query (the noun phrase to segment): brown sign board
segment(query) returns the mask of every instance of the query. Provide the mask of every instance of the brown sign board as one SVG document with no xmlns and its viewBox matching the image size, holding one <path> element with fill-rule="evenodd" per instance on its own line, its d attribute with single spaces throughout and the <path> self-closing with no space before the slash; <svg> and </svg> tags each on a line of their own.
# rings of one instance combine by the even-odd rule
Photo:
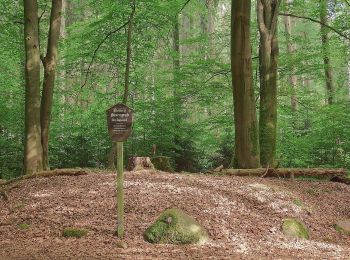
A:
<svg viewBox="0 0 350 260">
<path fill-rule="evenodd" d="M 132 126 L 133 120 L 133 110 L 131 109 L 127 106 L 121 103 L 120 103 L 113 106 L 106 111 L 107 115 L 108 132 L 113 141 L 121 142 L 126 140 L 129 136 L 131 133 Z"/>
</svg>

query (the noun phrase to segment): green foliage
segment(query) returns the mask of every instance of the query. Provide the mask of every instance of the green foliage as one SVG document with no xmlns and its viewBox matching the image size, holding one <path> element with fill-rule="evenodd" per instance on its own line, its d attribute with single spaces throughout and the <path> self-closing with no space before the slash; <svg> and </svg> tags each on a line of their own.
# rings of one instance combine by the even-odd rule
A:
<svg viewBox="0 0 350 260">
<path fill-rule="evenodd" d="M 157 145 L 157 156 L 168 156 L 175 171 L 200 171 L 216 167 L 222 164 L 227 167 L 231 164 L 234 148 L 234 131 L 230 66 L 230 1 L 190 1 L 182 11 L 178 14 L 187 1 L 137 0 L 132 43 L 132 64 L 130 74 L 130 92 L 128 104 L 136 112 L 132 135 L 124 145 L 125 159 L 131 156 L 152 156 L 152 145 Z M 68 1 L 64 15 L 65 25 L 59 48 L 59 61 L 55 88 L 49 147 L 50 168 L 63 168 L 84 167 L 105 168 L 112 144 L 107 132 L 105 109 L 122 100 L 124 84 L 126 49 L 126 37 L 125 28 L 114 31 L 126 22 L 131 11 L 130 1 L 98 0 Z M 336 83 L 335 104 L 331 106 L 325 105 L 325 79 L 319 25 L 306 20 L 294 19 L 291 40 L 296 46 L 296 52 L 288 53 L 283 17 L 279 17 L 279 45 L 280 49 L 279 68 L 277 153 L 279 167 L 337 167 L 350 168 L 350 109 L 348 101 L 349 81 L 348 67 L 350 54 L 348 43 L 330 31 L 330 55 Z M 22 2 L 5 0 L 0 3 L 1 11 L 0 90 L 0 178 L 7 179 L 19 176 L 22 172 L 24 133 L 24 55 L 22 20 L 23 16 Z M 338 1 L 329 6 L 331 14 L 330 25 L 345 33 L 349 28 L 349 7 Z M 319 1 L 294 1 L 287 9 L 283 1 L 282 11 L 319 19 Z M 255 92 L 259 93 L 257 21 L 253 9 L 252 16 L 252 43 Z M 290 75 L 297 75 L 297 90 L 298 110 L 293 112 L 290 105 L 291 87 L 289 81 Z M 172 40 L 173 23 L 177 14 L 180 25 L 180 53 L 174 52 Z M 45 51 L 49 12 L 44 12 L 41 21 L 41 53 Z M 180 61 L 180 67 L 175 76 L 173 60 L 176 56 Z M 46 7 L 47 2 L 39 1 L 40 15 Z M 100 46 L 87 73 L 94 51 Z M 105 42 L 100 43 L 110 33 Z"/>
</svg>

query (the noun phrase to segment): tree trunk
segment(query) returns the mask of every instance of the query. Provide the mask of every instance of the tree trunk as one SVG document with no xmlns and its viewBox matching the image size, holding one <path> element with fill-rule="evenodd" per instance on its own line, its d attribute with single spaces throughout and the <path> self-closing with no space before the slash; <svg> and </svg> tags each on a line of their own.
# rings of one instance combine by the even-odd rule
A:
<svg viewBox="0 0 350 260">
<path fill-rule="evenodd" d="M 126 104 L 127 102 L 129 91 L 129 77 L 130 73 L 131 55 L 131 49 L 132 33 L 133 19 L 135 12 L 135 7 L 134 5 L 129 19 L 129 20 L 127 32 L 127 42 L 126 55 L 127 53 L 126 59 L 125 78 L 124 91 L 123 100 L 123 104 Z"/>
<path fill-rule="evenodd" d="M 289 55 L 293 55 L 296 51 L 296 47 L 294 43 L 293 43 L 291 39 L 292 31 L 292 18 L 289 16 L 284 16 L 284 21 L 285 29 L 287 40 L 287 50 L 289 54 Z M 298 105 L 296 93 L 297 81 L 297 77 L 295 74 L 295 67 L 293 66 L 291 71 L 291 75 L 289 77 L 289 82 L 291 86 L 291 107 L 293 112 L 296 112 L 298 108 Z M 290 0 L 286 0 L 287 5 L 291 3 L 291 1 Z"/>
<path fill-rule="evenodd" d="M 329 47 L 328 29 L 325 25 L 321 25 L 321 32 L 322 48 L 323 52 L 324 68 L 326 83 L 326 101 L 329 105 L 334 103 L 334 93 L 335 91 L 333 75 L 330 58 Z M 327 17 L 328 13 L 327 8 L 328 0 L 320 0 L 320 19 L 321 23 L 326 24 L 328 24 L 328 19 Z"/>
<path fill-rule="evenodd" d="M 25 55 L 26 59 L 25 66 L 25 80 L 26 84 L 25 89 L 25 140 L 24 163 L 24 174 L 30 174 L 43 170 L 42 157 L 41 135 L 40 122 L 40 58 L 38 29 L 38 6 L 36 0 L 26 0 L 24 3 L 24 27 Z"/>
<path fill-rule="evenodd" d="M 259 145 L 255 102 L 254 95 L 252 73 L 252 60 L 251 53 L 250 28 L 251 0 L 232 0 L 231 15 L 231 61 L 232 79 L 233 91 L 234 111 L 235 133 L 235 151 L 234 166 L 240 168 L 256 168 L 260 166 L 259 151 Z"/>
<path fill-rule="evenodd" d="M 43 169 L 48 171 L 49 167 L 48 149 L 49 135 L 49 130 L 51 118 L 52 105 L 53 101 L 53 93 L 55 78 L 57 58 L 58 40 L 59 40 L 61 24 L 62 0 L 52 0 L 51 14 L 50 19 L 50 26 L 49 30 L 47 51 L 46 55 L 42 60 L 43 65 L 44 69 L 44 77 L 42 94 L 41 103 L 41 138 L 43 153 Z"/>
<path fill-rule="evenodd" d="M 257 9 L 258 23 L 260 35 L 259 63 L 260 75 L 260 109 L 259 132 L 260 154 L 260 159 L 261 165 L 265 167 L 268 166 L 274 167 L 275 163 L 276 151 L 277 99 L 277 73 L 278 51 L 277 29 L 279 5 L 281 1 L 275 0 L 271 1 L 261 0 L 257 0 Z"/>
</svg>

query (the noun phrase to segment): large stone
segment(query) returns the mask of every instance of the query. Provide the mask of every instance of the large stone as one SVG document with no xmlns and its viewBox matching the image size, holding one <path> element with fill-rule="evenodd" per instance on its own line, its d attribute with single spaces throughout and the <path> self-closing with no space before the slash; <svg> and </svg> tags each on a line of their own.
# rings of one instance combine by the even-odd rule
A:
<svg viewBox="0 0 350 260">
<path fill-rule="evenodd" d="M 345 219 L 347 220 L 343 220 L 339 221 L 334 225 L 336 230 L 341 233 L 346 234 L 344 235 L 350 236 L 350 219 Z"/>
<path fill-rule="evenodd" d="M 144 236 L 145 240 L 151 243 L 172 244 L 201 244 L 205 243 L 208 239 L 208 235 L 205 229 L 193 218 L 180 209 L 168 209 L 162 213 L 154 223 L 144 232 Z"/>
<path fill-rule="evenodd" d="M 284 219 L 282 225 L 282 232 L 287 236 L 295 238 L 299 238 L 308 239 L 309 237 L 309 232 L 305 224 L 299 220 L 294 218 L 287 218 L 289 219 Z"/>
</svg>

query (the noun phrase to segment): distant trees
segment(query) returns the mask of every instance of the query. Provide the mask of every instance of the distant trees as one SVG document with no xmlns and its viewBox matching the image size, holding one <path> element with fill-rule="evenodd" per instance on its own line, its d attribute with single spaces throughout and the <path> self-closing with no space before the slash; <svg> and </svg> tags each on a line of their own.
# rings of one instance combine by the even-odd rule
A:
<svg viewBox="0 0 350 260">
<path fill-rule="evenodd" d="M 36 0 L 24 1 L 24 30 L 26 57 L 25 73 L 26 85 L 25 110 L 25 140 L 24 163 L 24 174 L 30 174 L 42 170 L 49 169 L 48 154 L 49 126 L 50 125 L 54 83 L 55 79 L 55 71 L 57 60 L 58 39 L 60 34 L 60 30 L 62 6 L 62 0 L 52 0 L 50 22 L 47 51 L 45 56 L 40 55 L 39 23 L 38 14 L 38 4 Z M 42 95 L 40 99 L 40 59 L 42 60 L 44 71 L 44 77 Z"/>
</svg>

